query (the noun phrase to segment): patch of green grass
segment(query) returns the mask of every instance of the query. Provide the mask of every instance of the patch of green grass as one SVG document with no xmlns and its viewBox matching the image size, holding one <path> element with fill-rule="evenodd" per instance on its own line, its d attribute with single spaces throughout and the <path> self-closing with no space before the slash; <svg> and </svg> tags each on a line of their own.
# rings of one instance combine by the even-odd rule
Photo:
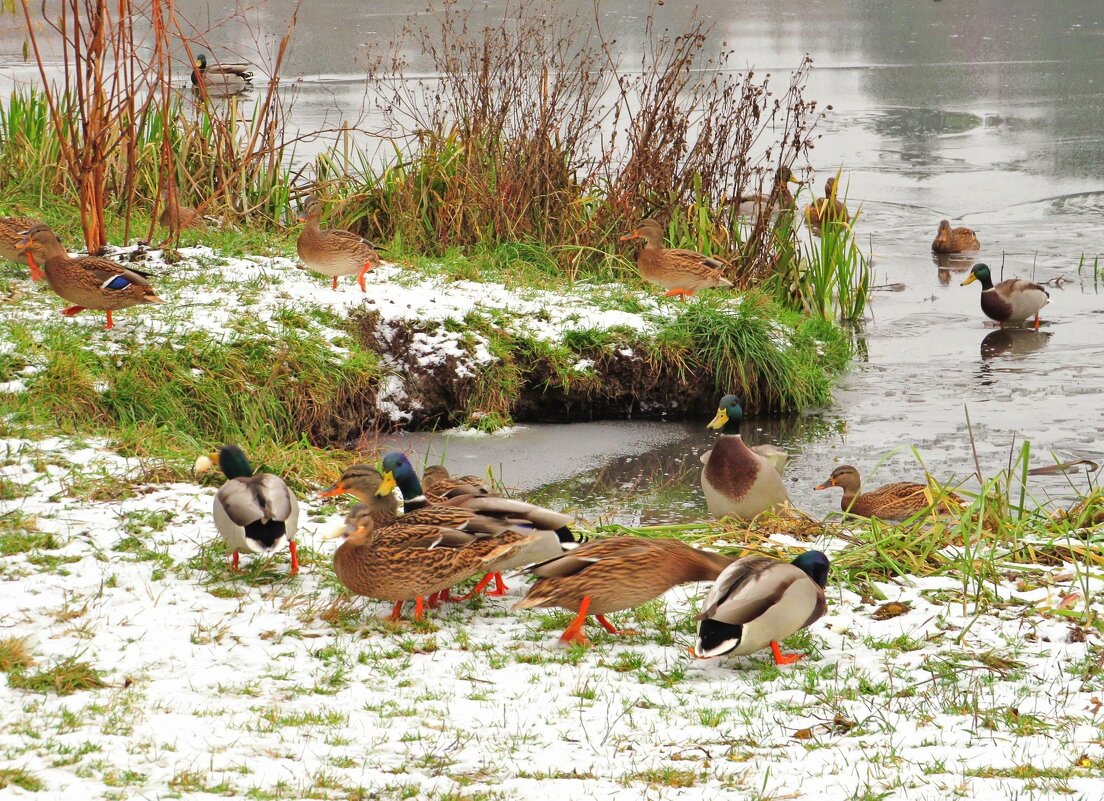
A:
<svg viewBox="0 0 1104 801">
<path fill-rule="evenodd" d="M 33 518 L 23 518 L 25 527 L 15 526 L 6 526 L 0 527 L 0 555 L 7 556 L 29 553 L 43 549 L 50 550 L 62 547 L 52 533 L 37 531 L 30 527 L 33 523 Z"/>
<path fill-rule="evenodd" d="M 61 696 L 69 695 L 81 691 L 100 689 L 107 686 L 103 680 L 101 671 L 95 669 L 87 662 L 79 661 L 74 657 L 69 657 L 55 663 L 50 667 L 33 673 L 13 672 L 9 674 L 9 684 L 14 688 L 37 692 L 47 692 L 52 691 Z"/>
<path fill-rule="evenodd" d="M 45 789 L 45 784 L 36 775 L 20 768 L 0 768 L 0 789 L 11 787 L 16 787 L 29 792 L 38 792 Z"/>
</svg>

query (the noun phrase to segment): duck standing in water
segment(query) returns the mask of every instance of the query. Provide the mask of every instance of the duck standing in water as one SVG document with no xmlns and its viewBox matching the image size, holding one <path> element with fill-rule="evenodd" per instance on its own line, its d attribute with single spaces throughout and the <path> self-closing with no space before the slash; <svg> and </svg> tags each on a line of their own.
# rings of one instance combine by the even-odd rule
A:
<svg viewBox="0 0 1104 801">
<path fill-rule="evenodd" d="M 982 284 L 981 307 L 986 316 L 998 322 L 1002 328 L 1006 325 L 1021 326 L 1030 318 L 1034 316 L 1034 327 L 1037 331 L 1040 323 L 1039 314 L 1041 309 L 1049 303 L 1049 294 L 1045 288 L 1039 284 L 1018 278 L 1008 279 L 994 285 L 989 266 L 983 263 L 974 264 L 968 277 L 960 283 L 964 286 L 978 281 Z"/>
<path fill-rule="evenodd" d="M 772 446 L 747 447 L 740 434 L 743 411 L 739 400 L 734 394 L 721 397 L 716 415 L 707 426 L 712 429 L 719 429 L 721 433 L 713 449 L 701 456 L 704 467 L 701 474 L 701 485 L 710 513 L 717 518 L 728 516 L 744 519 L 751 519 L 765 511 L 788 502 L 788 494 L 782 481 L 778 465 L 785 463 L 785 454 Z"/>
</svg>

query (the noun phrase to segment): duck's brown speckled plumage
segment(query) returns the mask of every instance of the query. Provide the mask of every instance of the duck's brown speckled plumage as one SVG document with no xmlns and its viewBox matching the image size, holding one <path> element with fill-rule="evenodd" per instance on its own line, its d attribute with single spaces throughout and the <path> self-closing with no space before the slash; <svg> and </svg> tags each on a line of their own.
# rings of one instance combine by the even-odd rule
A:
<svg viewBox="0 0 1104 801">
<path fill-rule="evenodd" d="M 952 228 L 948 220 L 942 220 L 935 238 L 932 243 L 932 250 L 939 254 L 955 254 L 980 250 L 980 243 L 972 229 L 965 227 L 958 227 Z"/>
<path fill-rule="evenodd" d="M 196 209 L 186 206 L 180 205 L 175 187 L 169 187 L 163 194 L 163 209 L 159 218 L 159 222 L 162 227 L 174 232 L 189 229 L 198 229 L 206 227 L 206 222 L 201 214 Z"/>
<path fill-rule="evenodd" d="M 442 465 L 430 465 L 425 468 L 422 479 L 423 491 L 429 496 L 449 499 L 464 495 L 489 495 L 496 494 L 486 483 L 483 479 L 473 475 L 452 476 L 446 467 Z"/>
<path fill-rule="evenodd" d="M 446 527 L 398 524 L 378 530 L 370 517 L 365 517 L 357 529 L 348 534 L 334 556 L 334 570 L 340 582 L 353 593 L 382 600 L 405 601 L 434 594 L 472 576 L 486 572 L 487 566 L 524 547 L 530 539 L 529 535 L 511 532 L 490 538 L 482 538 Z"/>
<path fill-rule="evenodd" d="M 664 230 L 655 220 L 645 219 L 630 233 L 622 237 L 623 241 L 642 237 L 646 244 L 638 251 L 636 263 L 641 276 L 646 280 L 667 290 L 669 294 L 692 294 L 700 289 L 733 285 L 722 273 L 726 265 L 722 261 L 688 250 L 664 248 Z"/>
<path fill-rule="evenodd" d="M 164 302 L 156 293 L 146 277 L 113 261 L 97 257 L 70 258 L 56 236 L 47 226 L 36 226 L 28 233 L 27 242 L 42 248 L 45 259 L 42 265 L 46 280 L 52 290 L 74 305 L 75 310 L 92 309 L 108 311 L 108 329 L 112 326 L 110 311 L 128 308 L 142 304 L 159 304 Z M 107 286 L 116 279 L 120 279 L 121 288 L 115 289 Z M 72 310 L 66 310 L 66 314 L 77 313 Z"/>
<path fill-rule="evenodd" d="M 539 577 L 526 596 L 515 605 L 515 609 L 559 607 L 578 612 L 584 597 L 590 597 L 589 614 L 600 615 L 636 607 L 657 597 L 676 585 L 688 582 L 714 580 L 733 560 L 723 555 L 697 550 L 677 540 L 622 536 L 588 542 L 558 557 L 531 568 L 528 572 Z"/>
<path fill-rule="evenodd" d="M 849 223 L 850 215 L 844 203 L 837 196 L 837 182 L 835 177 L 831 177 L 825 183 L 825 197 L 816 199 L 805 208 L 804 215 L 807 223 L 815 229 L 819 228 L 823 223 L 828 222 Z"/>
<path fill-rule="evenodd" d="M 364 275 L 381 264 L 380 258 L 373 244 L 355 233 L 340 229 L 321 229 L 322 205 L 315 197 L 309 196 L 305 203 L 304 227 L 297 241 L 297 253 L 308 268 L 333 278 L 332 287 L 336 289 L 338 276 L 355 275 L 362 291 L 366 291 Z"/>
<path fill-rule="evenodd" d="M 933 500 L 931 490 L 928 485 L 911 482 L 894 482 L 867 492 L 861 492 L 861 479 L 857 469 L 849 465 L 842 465 L 834 470 L 828 480 L 815 488 L 826 489 L 835 486 L 842 488 L 841 510 L 857 516 L 895 521 L 903 520 L 931 507 Z M 941 496 L 936 508 L 937 513 L 944 514 L 951 512 L 953 507 L 962 508 L 965 504 L 959 496 L 949 492 Z"/>
</svg>

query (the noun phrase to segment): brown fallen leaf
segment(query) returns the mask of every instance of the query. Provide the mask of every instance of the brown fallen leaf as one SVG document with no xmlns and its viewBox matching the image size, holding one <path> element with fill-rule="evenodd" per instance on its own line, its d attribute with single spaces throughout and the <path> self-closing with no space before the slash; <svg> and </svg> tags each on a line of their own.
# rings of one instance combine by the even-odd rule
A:
<svg viewBox="0 0 1104 801">
<path fill-rule="evenodd" d="M 887 602 L 876 608 L 872 614 L 873 619 L 878 620 L 884 620 L 896 617 L 906 613 L 911 610 L 911 604 L 907 602 Z"/>
<path fill-rule="evenodd" d="M 804 728 L 798 730 L 792 735 L 794 739 L 801 740 L 808 740 L 813 737 L 812 728 Z"/>
</svg>

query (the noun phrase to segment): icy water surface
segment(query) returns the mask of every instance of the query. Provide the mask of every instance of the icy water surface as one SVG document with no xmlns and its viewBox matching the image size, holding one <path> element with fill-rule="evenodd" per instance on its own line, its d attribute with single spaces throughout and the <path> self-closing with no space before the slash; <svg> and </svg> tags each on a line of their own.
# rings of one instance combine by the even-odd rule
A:
<svg viewBox="0 0 1104 801">
<path fill-rule="evenodd" d="M 922 476 L 915 447 L 927 468 L 944 480 L 965 479 L 974 471 L 964 411 L 968 407 L 982 467 L 988 474 L 1006 465 L 1010 448 L 1030 439 L 1036 465 L 1050 462 L 1050 453 L 1104 461 L 1104 422 L 1100 410 L 1104 378 L 1104 285 L 1093 282 L 1091 262 L 1104 246 L 1104 13 L 1098 0 L 886 3 L 882 0 L 776 0 L 772 3 L 708 0 L 698 3 L 702 15 L 715 22 L 714 43 L 728 42 L 758 71 L 776 73 L 778 85 L 807 51 L 816 61 L 807 96 L 835 107 L 814 153 L 815 184 L 843 164 L 850 208 L 863 207 L 858 230 L 873 252 L 878 284 L 903 283 L 904 291 L 876 293 L 860 338 L 862 355 L 837 391 L 833 407 L 804 418 L 749 420 L 747 439 L 779 443 L 794 455 L 787 474 L 794 503 L 816 515 L 838 508 L 838 495 L 810 491 L 837 463 L 854 463 L 872 483 Z M 713 410 L 704 410 L 700 424 L 624 423 L 527 427 L 513 435 L 478 439 L 407 435 L 396 441 L 470 473 L 492 468 L 507 484 L 604 519 L 649 523 L 699 518 L 706 509 L 697 485 L 698 455 L 712 440 L 704 425 Z M 396 0 L 388 5 L 342 1 L 303 4 L 284 79 L 295 123 L 306 131 L 348 120 L 372 124 L 364 110 L 363 43 L 390 39 L 411 15 L 423 14 L 427 0 Z M 995 331 L 984 326 L 977 285 L 961 288 L 962 270 L 936 268 L 929 244 L 942 217 L 976 229 L 996 275 L 1070 280 L 1054 290 L 1042 331 Z M 632 64 L 647 5 L 638 0 L 602 0 L 602 29 L 627 49 Z M 0 88 L 35 75 L 21 60 L 22 39 L 10 32 L 0 35 Z M 214 47 L 261 62 L 255 42 L 240 26 L 226 25 L 209 34 Z M 284 31 L 293 2 L 277 0 L 258 9 L 262 52 Z M 181 0 L 176 6 L 194 19 L 218 19 L 232 3 Z M 1055 476 L 1031 484 L 1040 500 L 1070 494 L 1067 481 Z M 681 25 L 688 5 L 670 2 L 656 9 L 659 24 Z M 479 20 L 501 19 L 503 2 L 479 4 Z M 413 71 L 429 68 L 418 53 L 409 53 Z M 562 5 L 589 11 L 591 0 L 575 0 Z M 1078 274 L 1082 253 L 1091 266 Z"/>
</svg>

